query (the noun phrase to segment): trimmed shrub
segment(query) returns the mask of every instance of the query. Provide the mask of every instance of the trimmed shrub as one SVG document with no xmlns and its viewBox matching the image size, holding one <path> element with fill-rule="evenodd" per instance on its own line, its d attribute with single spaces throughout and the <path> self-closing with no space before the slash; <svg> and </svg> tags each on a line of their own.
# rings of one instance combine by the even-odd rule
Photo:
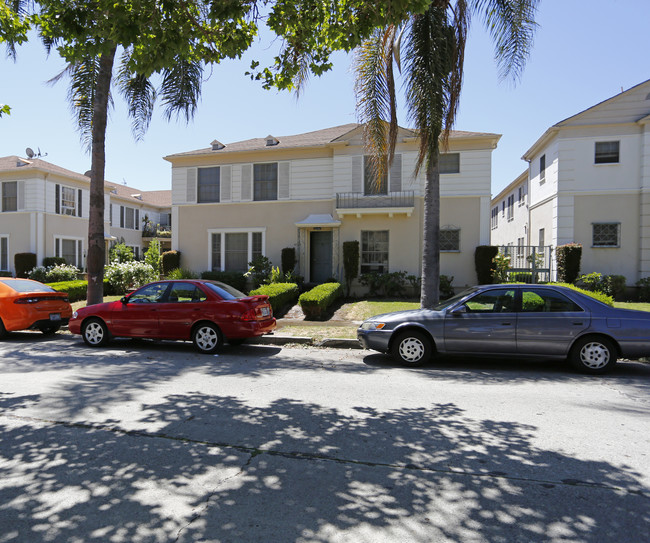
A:
<svg viewBox="0 0 650 543">
<path fill-rule="evenodd" d="M 29 278 L 43 283 L 53 283 L 65 281 L 76 281 L 80 270 L 75 266 L 65 264 L 61 264 L 52 266 L 33 268 L 28 275 Z"/>
<path fill-rule="evenodd" d="M 449 298 L 454 295 L 454 290 L 452 284 L 454 278 L 452 275 L 451 277 L 441 274 L 439 278 L 439 291 L 440 299 L 445 299 Z"/>
<path fill-rule="evenodd" d="M 46 268 L 51 267 L 53 267 L 59 265 L 63 265 L 67 264 L 67 263 L 64 257 L 46 257 L 44 258 L 43 259 L 42 266 Z"/>
<path fill-rule="evenodd" d="M 326 317 L 329 307 L 343 294 L 341 283 L 324 283 L 300 295 L 299 299 L 299 303 L 305 315 L 306 320 L 320 320 Z"/>
<path fill-rule="evenodd" d="M 37 259 L 36 254 L 32 253 L 16 253 L 14 257 L 14 265 L 16 273 L 16 277 L 22 278 L 26 278 L 31 270 L 36 267 Z"/>
<path fill-rule="evenodd" d="M 344 272 L 346 284 L 346 295 L 350 297 L 350 290 L 352 281 L 358 276 L 359 266 L 359 254 L 360 256 L 359 241 L 349 241 L 343 242 L 343 256 Z"/>
<path fill-rule="evenodd" d="M 247 278 L 242 273 L 238 272 L 212 271 L 206 271 L 201 273 L 201 279 L 218 281 L 227 284 L 240 291 L 246 292 L 246 288 Z"/>
<path fill-rule="evenodd" d="M 199 274 L 196 273 L 191 270 L 179 268 L 170 271 L 166 278 L 170 279 L 174 279 L 178 280 L 185 279 L 195 279 L 199 278 Z"/>
<path fill-rule="evenodd" d="M 557 277 L 559 282 L 574 283 L 578 277 L 580 268 L 582 251 L 582 245 L 574 243 L 570 243 L 556 248 Z"/>
<path fill-rule="evenodd" d="M 614 301 L 612 297 L 608 295 L 598 291 L 591 291 L 583 289 L 573 284 L 555 282 L 553 283 L 548 283 L 551 285 L 556 285 L 566 287 L 591 297 L 597 300 L 610 306 L 613 306 Z"/>
<path fill-rule="evenodd" d="M 498 253 L 498 246 L 490 246 L 485 245 L 481 246 L 477 246 L 474 255 L 475 268 L 477 276 L 478 284 L 492 284 L 494 279 L 492 267 L 493 268 L 492 262 L 494 258 Z"/>
<path fill-rule="evenodd" d="M 640 302 L 650 302 L 650 277 L 646 277 L 639 280 L 636 284 L 639 289 L 638 294 Z"/>
<path fill-rule="evenodd" d="M 47 283 L 48 286 L 59 292 L 67 292 L 69 300 L 72 303 L 78 301 L 87 299 L 87 288 L 88 284 L 87 281 L 81 280 L 74 280 L 72 281 L 66 281 Z"/>
<path fill-rule="evenodd" d="M 292 273 L 295 267 L 297 261 L 296 258 L 296 251 L 294 247 L 289 247 L 281 249 L 281 261 L 282 273 L 285 274 Z"/>
<path fill-rule="evenodd" d="M 4 277 L 8 278 L 13 277 L 12 273 L 8 271 L 0 271 L 0 277 Z"/>
<path fill-rule="evenodd" d="M 171 270 L 175 269 L 180 268 L 180 259 L 181 255 L 180 251 L 171 250 L 164 252 L 161 256 L 161 266 L 163 275 L 167 275 Z"/>
<path fill-rule="evenodd" d="M 294 283 L 271 283 L 273 284 L 264 285 L 250 292 L 249 296 L 260 295 L 267 295 L 275 316 L 282 315 L 288 309 L 296 303 L 299 293 L 298 285 Z"/>
<path fill-rule="evenodd" d="M 626 278 L 621 275 L 603 275 L 597 272 L 593 272 L 579 277 L 575 282 L 575 285 L 589 291 L 601 292 L 616 299 L 624 294 L 626 287 Z"/>
</svg>

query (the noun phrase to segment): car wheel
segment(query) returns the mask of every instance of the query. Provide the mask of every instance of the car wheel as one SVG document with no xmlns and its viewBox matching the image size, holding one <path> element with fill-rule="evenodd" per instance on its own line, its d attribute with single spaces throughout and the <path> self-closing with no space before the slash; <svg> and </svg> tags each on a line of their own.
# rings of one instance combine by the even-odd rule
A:
<svg viewBox="0 0 650 543">
<path fill-rule="evenodd" d="M 409 330 L 399 334 L 392 343 L 391 350 L 391 355 L 404 365 L 413 367 L 420 366 L 427 362 L 431 357 L 433 350 L 431 341 L 425 333 L 415 330 Z"/>
<path fill-rule="evenodd" d="M 208 354 L 216 352 L 222 345 L 223 341 L 221 333 L 218 327 L 211 323 L 206 322 L 198 325 L 195 329 L 193 335 L 193 342 L 196 348 L 202 353 Z"/>
<path fill-rule="evenodd" d="M 83 339 L 86 344 L 92 347 L 98 347 L 106 344 L 110 340 L 110 335 L 107 327 L 104 322 L 98 319 L 91 319 L 83 323 L 81 334 Z"/>
<path fill-rule="evenodd" d="M 616 363 L 617 357 L 616 350 L 611 341 L 605 338 L 597 337 L 586 337 L 578 340 L 573 347 L 570 356 L 570 363 L 577 369 L 583 372 L 593 374 L 601 374 L 611 370 Z"/>
<path fill-rule="evenodd" d="M 7 333 L 6 329 L 4 326 L 2 319 L 0 319 L 0 339 L 6 337 Z"/>
<path fill-rule="evenodd" d="M 44 327 L 39 330 L 45 335 L 52 335 L 59 331 L 60 327 L 60 325 L 53 325 L 55 326 Z"/>
</svg>

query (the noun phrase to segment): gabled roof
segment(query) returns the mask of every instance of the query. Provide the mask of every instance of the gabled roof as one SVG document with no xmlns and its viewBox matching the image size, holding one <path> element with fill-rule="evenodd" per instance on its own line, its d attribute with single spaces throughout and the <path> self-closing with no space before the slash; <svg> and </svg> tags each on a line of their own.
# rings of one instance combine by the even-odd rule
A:
<svg viewBox="0 0 650 543">
<path fill-rule="evenodd" d="M 134 203 L 145 203 L 151 205 L 162 207 L 171 207 L 171 190 L 144 191 L 125 185 L 105 181 L 105 187 L 118 197 L 125 199 L 130 200 Z"/>
</svg>

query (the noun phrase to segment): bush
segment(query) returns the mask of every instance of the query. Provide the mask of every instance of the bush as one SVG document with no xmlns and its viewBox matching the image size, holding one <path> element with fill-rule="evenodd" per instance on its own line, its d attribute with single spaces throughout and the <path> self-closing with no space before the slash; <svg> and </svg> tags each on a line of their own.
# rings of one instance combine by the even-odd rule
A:
<svg viewBox="0 0 650 543">
<path fill-rule="evenodd" d="M 170 271 L 167 275 L 167 279 L 174 279 L 178 280 L 183 279 L 195 279 L 199 278 L 199 275 L 191 270 L 179 268 Z"/>
<path fill-rule="evenodd" d="M 109 251 L 109 262 L 114 263 L 121 263 L 130 262 L 134 261 L 134 254 L 132 249 L 128 247 L 122 241 L 112 247 Z"/>
<path fill-rule="evenodd" d="M 650 302 L 650 277 L 646 277 L 639 280 L 636 284 L 639 289 L 638 296 L 639 294 L 639 301 L 644 302 Z"/>
<path fill-rule="evenodd" d="M 557 277 L 559 282 L 574 283 L 578 277 L 581 263 L 582 245 L 574 243 L 570 243 L 556 248 Z"/>
<path fill-rule="evenodd" d="M 572 284 L 564 283 L 558 283 L 550 283 L 548 284 L 561 286 L 566 287 L 591 297 L 608 305 L 612 307 L 614 302 L 612 297 L 598 291 L 591 291 L 583 289 Z"/>
<path fill-rule="evenodd" d="M 619 298 L 624 294 L 626 286 L 626 278 L 621 275 L 603 275 L 597 272 L 594 272 L 589 274 L 583 275 L 576 280 L 575 285 L 586 290 L 594 292 L 600 292 L 614 298 Z"/>
<path fill-rule="evenodd" d="M 29 278 L 44 283 L 52 283 L 66 281 L 76 281 L 80 270 L 75 266 L 64 264 L 60 264 L 54 266 L 33 268 L 28 275 Z"/>
<path fill-rule="evenodd" d="M 162 271 L 163 275 L 167 275 L 171 270 L 175 269 L 180 268 L 180 259 L 181 255 L 180 251 L 171 250 L 163 253 L 161 257 L 161 263 Z"/>
<path fill-rule="evenodd" d="M 452 284 L 454 278 L 452 275 L 451 277 L 441 274 L 439 280 L 439 291 L 440 299 L 445 299 L 449 298 L 454 295 L 454 290 Z"/>
<path fill-rule="evenodd" d="M 64 281 L 47 283 L 48 286 L 59 292 L 66 292 L 71 303 L 87 299 L 87 289 L 88 283 L 84 280 L 73 280 L 71 281 Z"/>
<path fill-rule="evenodd" d="M 265 256 L 259 256 L 249 263 L 249 269 L 246 275 L 252 279 L 253 288 L 257 288 L 263 284 L 268 284 L 272 270 L 272 262 Z"/>
<path fill-rule="evenodd" d="M 35 253 L 16 253 L 14 257 L 14 265 L 16 273 L 16 277 L 23 278 L 28 277 L 29 271 L 36 267 L 37 258 Z"/>
<path fill-rule="evenodd" d="M 326 317 L 328 309 L 343 294 L 341 283 L 324 283 L 300 295 L 299 299 L 299 303 L 307 320 L 320 320 Z"/>
<path fill-rule="evenodd" d="M 502 254 L 496 254 L 492 260 L 493 266 L 492 270 L 493 274 L 493 279 L 494 283 L 506 283 L 508 279 L 508 271 L 510 267 L 510 263 L 511 261 L 509 256 Z"/>
<path fill-rule="evenodd" d="M 249 295 L 265 295 L 269 296 L 269 301 L 272 307 L 274 315 L 278 316 L 284 313 L 289 308 L 295 304 L 299 294 L 299 289 L 297 284 L 293 283 L 271 283 L 273 284 L 264 285 L 250 292 Z"/>
<path fill-rule="evenodd" d="M 296 258 L 296 251 L 294 247 L 289 247 L 281 249 L 281 257 L 282 273 L 285 274 L 292 273 L 295 267 L 297 261 Z"/>
<path fill-rule="evenodd" d="M 474 254 L 475 268 L 477 276 L 478 284 L 490 284 L 494 281 L 492 266 L 493 268 L 492 260 L 498 253 L 498 246 L 477 246 Z"/>
<path fill-rule="evenodd" d="M 151 266 L 143 262 L 135 262 L 115 263 L 105 268 L 104 274 L 114 292 L 121 294 L 125 293 L 131 288 L 137 288 L 145 284 L 157 280 L 157 275 Z"/>
<path fill-rule="evenodd" d="M 343 255 L 344 273 L 346 284 L 346 294 L 349 296 L 352 281 L 358 276 L 359 264 L 359 254 L 360 256 L 359 241 L 349 241 L 343 242 Z"/>
<path fill-rule="evenodd" d="M 153 239 L 149 244 L 148 248 L 144 256 L 144 262 L 152 266 L 152 267 L 157 274 L 161 273 L 160 272 L 160 243 L 157 239 Z"/>
<path fill-rule="evenodd" d="M 359 279 L 361 284 L 368 287 L 370 296 L 400 297 L 405 295 L 407 272 L 403 271 L 385 273 L 373 272 L 361 275 Z"/>
<path fill-rule="evenodd" d="M 229 285 L 238 290 L 246 293 L 246 287 L 247 279 L 242 273 L 238 272 L 208 271 L 206 271 L 201 273 L 201 279 L 218 281 Z"/>
<path fill-rule="evenodd" d="M 67 264 L 67 263 L 64 257 L 44 257 L 43 260 L 42 266 L 46 268 L 50 267 L 54 267 L 54 266 Z"/>
<path fill-rule="evenodd" d="M 12 273 L 8 271 L 0 271 L 0 277 L 4 277 L 8 278 L 12 277 Z"/>
</svg>

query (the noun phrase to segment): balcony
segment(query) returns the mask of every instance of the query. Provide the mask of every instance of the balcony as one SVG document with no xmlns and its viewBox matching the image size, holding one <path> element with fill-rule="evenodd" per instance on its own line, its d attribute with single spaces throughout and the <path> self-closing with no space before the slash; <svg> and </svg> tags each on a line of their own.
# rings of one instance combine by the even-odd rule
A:
<svg viewBox="0 0 650 543">
<path fill-rule="evenodd" d="M 156 224 L 158 225 L 147 225 L 143 228 L 142 233 L 142 238 L 171 238 L 172 232 L 171 226 Z"/>
<path fill-rule="evenodd" d="M 396 214 L 404 214 L 411 216 L 414 206 L 414 191 L 404 191 L 400 192 L 394 192 L 384 195 L 366 195 L 352 192 L 346 193 L 337 193 L 336 198 L 336 207 L 338 215 L 355 215 L 359 217 L 366 214 L 387 214 L 391 217 Z"/>
</svg>

